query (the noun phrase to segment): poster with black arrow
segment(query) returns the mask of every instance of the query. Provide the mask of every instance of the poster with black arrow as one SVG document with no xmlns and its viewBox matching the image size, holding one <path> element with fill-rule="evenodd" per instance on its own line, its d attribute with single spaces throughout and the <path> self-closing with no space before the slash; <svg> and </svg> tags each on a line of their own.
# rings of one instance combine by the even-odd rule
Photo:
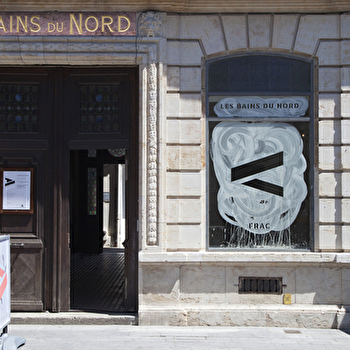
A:
<svg viewBox="0 0 350 350">
<path fill-rule="evenodd" d="M 10 211 L 21 212 L 26 212 L 31 211 L 31 207 L 32 199 L 31 201 L 32 191 L 32 170 L 12 170 L 4 169 L 2 173 L 2 212 Z"/>
</svg>

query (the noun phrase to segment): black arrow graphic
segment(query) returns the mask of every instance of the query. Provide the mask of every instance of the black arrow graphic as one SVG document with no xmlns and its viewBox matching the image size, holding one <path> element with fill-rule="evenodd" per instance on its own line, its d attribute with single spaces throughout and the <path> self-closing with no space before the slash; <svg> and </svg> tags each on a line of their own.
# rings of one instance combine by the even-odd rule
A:
<svg viewBox="0 0 350 350">
<path fill-rule="evenodd" d="M 231 181 L 234 181 L 263 172 L 277 167 L 283 165 L 283 151 L 275 154 L 235 167 L 231 169 Z M 264 191 L 270 193 L 283 197 L 283 187 L 260 180 L 256 179 L 243 183 L 244 185 Z"/>
<path fill-rule="evenodd" d="M 15 180 L 13 180 L 9 178 L 5 178 L 6 181 L 5 186 L 12 185 L 10 184 L 15 184 Z"/>
</svg>

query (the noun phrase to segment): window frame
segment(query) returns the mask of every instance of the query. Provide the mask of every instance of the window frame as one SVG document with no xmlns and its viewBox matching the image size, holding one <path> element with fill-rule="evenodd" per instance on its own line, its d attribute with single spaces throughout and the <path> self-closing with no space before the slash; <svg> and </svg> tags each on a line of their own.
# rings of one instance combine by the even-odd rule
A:
<svg viewBox="0 0 350 350">
<path fill-rule="evenodd" d="M 316 97 L 315 85 L 316 65 L 315 59 L 309 57 L 276 53 L 258 52 L 252 53 L 242 53 L 212 58 L 205 61 L 205 96 L 206 154 L 206 236 L 206 250 L 211 251 L 227 252 L 230 251 L 253 251 L 257 252 L 280 251 L 290 252 L 301 251 L 313 251 L 315 242 L 315 204 L 316 200 L 315 191 L 315 162 L 317 149 L 316 136 L 317 117 L 315 109 Z M 210 165 L 212 161 L 210 155 L 210 124 L 213 122 L 223 122 L 221 121 L 234 123 L 241 122 L 280 122 L 290 123 L 292 125 L 296 121 L 307 123 L 309 130 L 308 161 L 308 180 L 311 182 L 307 184 L 309 200 L 309 247 L 307 248 L 262 248 L 257 247 L 248 248 L 220 247 L 210 246 Z M 289 92 L 282 91 L 278 92 L 260 91 L 243 92 L 219 91 L 209 92 L 209 77 L 210 65 L 220 61 L 231 60 L 248 56 L 279 57 L 283 59 L 295 60 L 307 63 L 309 65 L 310 81 L 310 92 L 291 91 Z M 302 96 L 308 98 L 309 103 L 308 116 L 301 120 L 300 118 L 278 117 L 213 117 L 209 115 L 209 96 L 223 97 L 231 97 L 256 96 L 266 98 L 271 97 L 283 97 Z"/>
</svg>

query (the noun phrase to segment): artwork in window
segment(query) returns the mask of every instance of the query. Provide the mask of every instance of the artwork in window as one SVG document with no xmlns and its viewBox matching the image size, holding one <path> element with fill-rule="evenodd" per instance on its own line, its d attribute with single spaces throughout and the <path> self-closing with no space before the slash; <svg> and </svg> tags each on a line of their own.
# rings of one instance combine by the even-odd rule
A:
<svg viewBox="0 0 350 350">
<path fill-rule="evenodd" d="M 312 62 L 296 57 L 286 57 L 271 54 L 247 54 L 211 60 L 207 62 L 207 85 L 206 108 L 208 135 L 208 247 L 214 248 L 283 249 L 310 249 L 312 241 L 313 219 L 313 105 L 313 81 Z"/>
<path fill-rule="evenodd" d="M 303 149 L 303 142 L 297 129 L 291 125 L 284 123 L 265 124 L 229 123 L 222 122 L 215 127 L 212 135 L 211 152 L 216 176 L 220 186 L 217 199 L 219 213 L 226 222 L 257 234 L 262 234 L 272 231 L 281 231 L 287 229 L 294 221 L 307 194 L 307 187 L 303 178 L 306 167 L 306 162 L 302 153 Z"/>
<path fill-rule="evenodd" d="M 218 186 L 216 202 L 217 202 L 217 211 L 225 223 L 224 232 L 229 233 L 225 245 L 246 247 L 252 245 L 268 245 L 278 247 L 290 247 L 292 243 L 290 228 L 299 214 L 301 206 L 308 193 L 307 186 L 304 179 L 304 174 L 307 168 L 307 164 L 303 152 L 304 146 L 302 138 L 299 132 L 293 125 L 286 123 L 267 123 L 221 122 L 215 126 L 212 133 L 210 150 L 213 167 Z"/>
</svg>

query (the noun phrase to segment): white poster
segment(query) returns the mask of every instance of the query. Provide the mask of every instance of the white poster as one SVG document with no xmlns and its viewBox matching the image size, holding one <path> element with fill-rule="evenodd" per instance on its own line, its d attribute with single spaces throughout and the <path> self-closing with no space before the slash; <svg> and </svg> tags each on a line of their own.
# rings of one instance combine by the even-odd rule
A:
<svg viewBox="0 0 350 350">
<path fill-rule="evenodd" d="M 2 329 L 10 323 L 10 313 L 11 309 L 10 292 L 10 236 L 6 235 L 7 236 L 0 236 L 0 330 Z"/>
<path fill-rule="evenodd" d="M 3 210 L 30 210 L 31 196 L 30 190 L 31 190 L 31 171 L 3 171 Z"/>
</svg>

